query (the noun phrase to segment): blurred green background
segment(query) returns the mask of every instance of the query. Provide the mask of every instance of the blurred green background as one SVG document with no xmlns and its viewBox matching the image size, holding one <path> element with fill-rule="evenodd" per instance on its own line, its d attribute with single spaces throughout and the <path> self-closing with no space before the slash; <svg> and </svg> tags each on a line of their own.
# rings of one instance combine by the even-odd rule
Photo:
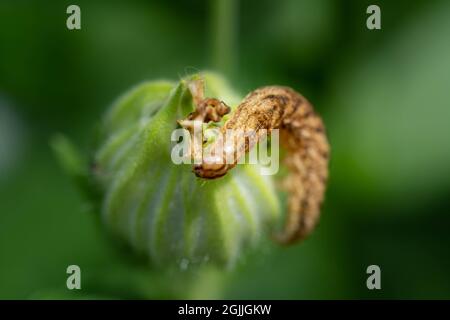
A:
<svg viewBox="0 0 450 320">
<path fill-rule="evenodd" d="M 223 291 L 217 297 L 267 299 L 354 298 L 450 298 L 450 1 L 283 0 L 209 1 L 204 0 L 140 1 L 0 1 L 0 298 L 166 298 L 177 284 L 166 279 L 167 275 L 152 274 L 129 257 L 124 259 L 83 204 L 82 198 L 58 165 L 49 146 L 49 139 L 56 132 L 67 134 L 79 145 L 87 147 L 94 126 L 110 103 L 131 86 L 144 80 L 159 78 L 177 79 L 198 70 L 211 69 L 224 73 L 242 95 L 262 85 L 275 84 L 292 86 L 310 99 L 325 119 L 332 148 L 330 183 L 320 225 L 309 240 L 300 245 L 282 249 L 268 241 L 225 275 Z M 82 271 L 82 291 L 70 293 L 66 288 L 66 266 L 78 264 Z M 366 28 L 366 7 L 377 3 L 382 9 L 382 30 L 370 31 Z M 81 6 L 82 30 L 70 32 L 66 27 L 66 9 L 71 3 Z M 369 291 L 366 287 L 366 267 L 372 264 L 380 265 L 382 290 Z M 204 276 L 198 287 L 211 285 Z"/>
</svg>

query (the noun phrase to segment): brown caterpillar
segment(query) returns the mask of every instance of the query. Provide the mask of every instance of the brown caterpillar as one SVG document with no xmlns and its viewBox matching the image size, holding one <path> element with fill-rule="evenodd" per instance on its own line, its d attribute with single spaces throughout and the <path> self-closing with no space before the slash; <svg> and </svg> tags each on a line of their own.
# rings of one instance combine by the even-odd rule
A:
<svg viewBox="0 0 450 320">
<path fill-rule="evenodd" d="M 226 151 L 234 153 L 234 161 L 230 163 L 223 161 L 212 161 L 206 157 L 200 164 L 194 165 L 193 171 L 199 177 L 209 179 L 219 178 L 224 175 L 237 164 L 238 159 L 247 153 L 259 140 L 264 128 L 268 133 L 273 129 L 279 129 L 281 144 L 287 151 L 284 161 L 290 173 L 283 181 L 282 186 L 289 194 L 288 207 L 289 211 L 286 220 L 284 230 L 281 234 L 275 235 L 275 239 L 281 243 L 288 244 L 306 238 L 314 228 L 319 218 L 321 204 L 323 200 L 328 174 L 329 145 L 322 120 L 315 112 L 311 104 L 301 95 L 291 88 L 278 86 L 266 86 L 258 89 L 248 94 L 233 113 L 231 117 L 220 129 L 223 137 L 227 130 L 240 131 L 251 131 L 255 133 L 253 137 L 235 137 L 237 141 L 232 150 Z M 198 81 L 189 85 L 197 108 L 186 120 L 179 121 L 182 126 L 189 127 L 189 122 L 193 120 L 210 121 L 219 121 L 223 115 L 229 112 L 230 108 L 223 102 L 213 98 L 203 99 L 203 84 Z M 215 157 L 224 158 L 227 154 L 221 149 L 212 153 Z M 211 147 L 214 151 L 215 146 L 224 143 L 220 137 Z"/>
</svg>

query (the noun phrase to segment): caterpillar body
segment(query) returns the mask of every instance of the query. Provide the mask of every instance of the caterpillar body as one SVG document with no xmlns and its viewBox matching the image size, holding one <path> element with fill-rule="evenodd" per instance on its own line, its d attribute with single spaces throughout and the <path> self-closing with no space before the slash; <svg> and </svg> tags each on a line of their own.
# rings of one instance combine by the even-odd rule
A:
<svg viewBox="0 0 450 320">
<path fill-rule="evenodd" d="M 279 86 L 267 86 L 255 90 L 248 94 L 221 128 L 221 137 L 225 137 L 227 132 L 235 132 L 250 131 L 256 133 L 252 139 L 236 137 L 239 142 L 225 152 L 221 148 L 211 153 L 216 157 L 226 157 L 228 153 L 232 152 L 234 161 L 211 161 L 207 158 L 203 159 L 201 163 L 194 165 L 193 170 L 198 177 L 208 179 L 215 179 L 223 176 L 237 164 L 238 160 L 248 152 L 259 140 L 263 133 L 269 132 L 274 129 L 279 129 L 281 146 L 287 151 L 284 162 L 289 171 L 289 175 L 284 179 L 281 185 L 289 194 L 288 203 L 288 212 L 283 231 L 273 237 L 280 243 L 289 244 L 306 238 L 316 226 L 320 215 L 320 207 L 324 197 L 328 175 L 329 146 L 323 122 L 307 99 L 291 88 Z M 212 98 L 204 99 L 202 83 L 195 81 L 190 87 L 197 109 L 189 115 L 188 120 L 216 121 L 231 110 L 224 102 Z M 217 146 L 222 146 L 224 142 L 220 138 L 209 148 L 213 150 Z"/>
</svg>

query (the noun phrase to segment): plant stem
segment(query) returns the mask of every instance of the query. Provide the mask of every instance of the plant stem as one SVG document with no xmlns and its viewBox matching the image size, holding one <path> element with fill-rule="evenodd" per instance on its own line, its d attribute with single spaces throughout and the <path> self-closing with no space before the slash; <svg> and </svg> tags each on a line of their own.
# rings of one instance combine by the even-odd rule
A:
<svg viewBox="0 0 450 320">
<path fill-rule="evenodd" d="M 212 0 L 211 16 L 212 44 L 213 67 L 218 71 L 228 76 L 233 76 L 236 65 L 236 59 L 235 54 L 236 50 L 235 45 L 235 39 L 237 27 L 237 14 L 238 4 L 236 0 Z"/>
</svg>

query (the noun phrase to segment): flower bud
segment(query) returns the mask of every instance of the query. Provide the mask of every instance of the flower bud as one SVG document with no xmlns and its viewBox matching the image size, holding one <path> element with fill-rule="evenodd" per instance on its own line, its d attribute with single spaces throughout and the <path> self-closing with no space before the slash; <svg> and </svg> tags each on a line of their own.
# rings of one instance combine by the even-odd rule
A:
<svg viewBox="0 0 450 320">
<path fill-rule="evenodd" d="M 106 114 L 100 126 L 97 149 L 94 153 L 89 176 L 99 188 L 100 192 L 98 207 L 104 223 L 113 234 L 125 240 L 137 252 L 148 256 L 154 265 L 177 265 L 183 268 L 198 264 L 211 263 L 227 267 L 232 266 L 245 249 L 256 244 L 275 222 L 280 213 L 279 202 L 270 177 L 260 175 L 258 165 L 242 164 L 220 179 L 204 180 L 195 176 L 189 164 L 174 164 L 171 159 L 171 150 L 174 144 L 171 140 L 172 131 L 178 127 L 177 120 L 185 118 L 195 107 L 188 85 L 191 78 L 176 83 L 161 81 L 142 83 L 123 95 Z M 225 101 L 234 108 L 239 101 L 221 77 L 211 74 L 203 74 L 206 96 L 215 97 Z"/>
</svg>

